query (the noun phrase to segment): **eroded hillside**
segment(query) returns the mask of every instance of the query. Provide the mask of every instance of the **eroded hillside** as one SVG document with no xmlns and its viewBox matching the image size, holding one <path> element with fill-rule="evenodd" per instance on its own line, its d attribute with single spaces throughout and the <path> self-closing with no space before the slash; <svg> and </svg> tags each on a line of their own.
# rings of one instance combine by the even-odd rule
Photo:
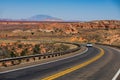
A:
<svg viewBox="0 0 120 80">
<path fill-rule="evenodd" d="M 100 20 L 102 21 L 98 21 L 82 22 L 32 22 L 24 21 L 26 22 L 18 21 L 0 21 L 0 37 L 3 38 L 17 38 L 30 39 L 34 37 L 35 38 L 47 37 L 58 38 L 56 37 L 61 38 L 68 37 L 69 39 L 69 41 L 89 42 L 99 42 L 109 44 L 117 44 L 117 46 L 120 42 L 120 21 L 116 20 Z"/>
</svg>

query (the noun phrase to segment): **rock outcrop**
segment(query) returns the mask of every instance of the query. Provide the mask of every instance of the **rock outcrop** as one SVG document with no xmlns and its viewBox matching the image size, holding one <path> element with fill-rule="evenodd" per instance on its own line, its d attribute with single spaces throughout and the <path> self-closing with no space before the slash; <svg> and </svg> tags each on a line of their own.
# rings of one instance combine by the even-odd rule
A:
<svg viewBox="0 0 120 80">
<path fill-rule="evenodd" d="M 49 30 L 57 30 L 62 32 L 66 32 L 67 34 L 72 33 L 76 33 L 78 32 L 77 29 L 113 29 L 120 28 L 120 21 L 116 20 L 100 20 L 102 21 L 98 21 L 82 22 L 34 22 L 22 21 L 24 22 L 20 21 L 0 21 L 0 30 L 13 30 L 20 29 L 24 30 L 33 29 L 42 29 L 46 30 L 44 29 Z"/>
</svg>

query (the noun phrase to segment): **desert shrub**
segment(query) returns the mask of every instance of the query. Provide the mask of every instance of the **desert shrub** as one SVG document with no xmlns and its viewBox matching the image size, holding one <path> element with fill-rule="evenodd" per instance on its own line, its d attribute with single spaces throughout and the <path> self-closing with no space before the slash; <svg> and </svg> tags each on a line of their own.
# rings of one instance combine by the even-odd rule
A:
<svg viewBox="0 0 120 80">
<path fill-rule="evenodd" d="M 39 54 L 40 48 L 39 49 L 39 44 L 36 44 L 33 49 L 33 54 Z"/>
<path fill-rule="evenodd" d="M 16 57 L 16 54 L 12 51 L 11 50 L 10 56 L 12 57 Z"/>
<path fill-rule="evenodd" d="M 21 52 L 20 56 L 25 56 L 27 53 L 27 49 L 25 49 Z"/>
</svg>

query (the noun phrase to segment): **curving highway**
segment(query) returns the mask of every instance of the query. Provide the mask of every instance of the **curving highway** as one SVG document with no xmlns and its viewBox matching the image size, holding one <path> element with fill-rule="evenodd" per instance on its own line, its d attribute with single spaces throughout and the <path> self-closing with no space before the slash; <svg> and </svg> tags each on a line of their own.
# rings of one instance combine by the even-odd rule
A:
<svg viewBox="0 0 120 80">
<path fill-rule="evenodd" d="M 101 53 L 100 49 L 93 47 L 88 48 L 88 51 L 85 53 L 81 55 L 79 55 L 72 57 L 61 60 L 54 61 L 50 63 L 45 63 L 47 64 L 40 65 L 33 67 L 28 68 L 26 69 L 22 69 L 4 73 L 0 73 L 0 80 L 52 80 L 48 77 L 58 74 L 61 76 L 53 78 L 55 80 L 120 80 L 119 70 L 120 66 L 120 50 L 113 48 L 105 46 L 98 46 L 96 47 L 100 47 L 104 50 L 104 54 L 100 59 L 96 60 L 88 65 L 81 67 L 80 68 L 81 64 L 85 64 L 85 62 L 88 62 L 94 58 Z M 77 65 L 78 66 L 80 66 L 75 69 Z M 117 77 L 116 76 L 115 78 L 116 74 L 118 74 Z M 63 72 L 63 75 L 60 73 Z M 69 71 L 67 72 L 66 72 L 67 70 Z M 70 69 L 74 69 L 74 70 L 73 70 Z"/>
</svg>

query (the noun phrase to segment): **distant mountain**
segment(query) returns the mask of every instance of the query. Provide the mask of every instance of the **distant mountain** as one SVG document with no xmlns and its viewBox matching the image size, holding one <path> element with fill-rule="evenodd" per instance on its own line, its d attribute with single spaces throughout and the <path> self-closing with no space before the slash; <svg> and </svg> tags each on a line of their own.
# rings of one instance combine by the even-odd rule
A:
<svg viewBox="0 0 120 80">
<path fill-rule="evenodd" d="M 20 19 L 12 19 L 0 18 L 0 21 L 3 21 L 1 20 L 6 21 L 62 21 L 62 19 L 55 17 L 54 17 L 47 15 L 36 15 L 28 18 Z"/>
<path fill-rule="evenodd" d="M 31 21 L 62 21 L 62 19 L 54 17 L 47 15 L 37 15 L 30 17 L 26 19 L 22 19 L 24 20 Z"/>
</svg>

